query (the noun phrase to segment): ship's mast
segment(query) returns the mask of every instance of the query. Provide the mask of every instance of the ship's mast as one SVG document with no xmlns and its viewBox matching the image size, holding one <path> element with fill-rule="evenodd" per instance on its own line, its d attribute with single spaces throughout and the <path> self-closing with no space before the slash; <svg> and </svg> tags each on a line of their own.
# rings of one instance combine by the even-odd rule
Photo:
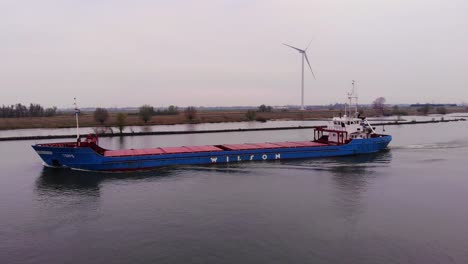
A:
<svg viewBox="0 0 468 264">
<path fill-rule="evenodd" d="M 348 108 L 349 112 L 349 116 L 351 116 L 351 108 L 353 103 L 353 99 L 355 99 L 355 103 L 354 105 L 355 111 L 354 116 L 357 117 L 358 113 L 358 98 L 355 86 L 355 80 L 352 80 L 352 89 L 351 93 L 348 93 L 349 104 Z"/>
<path fill-rule="evenodd" d="M 79 115 L 80 111 L 77 105 L 76 98 L 75 96 L 74 101 L 75 110 L 76 124 L 76 128 L 77 140 L 78 144 L 80 142 L 79 125 Z"/>
</svg>

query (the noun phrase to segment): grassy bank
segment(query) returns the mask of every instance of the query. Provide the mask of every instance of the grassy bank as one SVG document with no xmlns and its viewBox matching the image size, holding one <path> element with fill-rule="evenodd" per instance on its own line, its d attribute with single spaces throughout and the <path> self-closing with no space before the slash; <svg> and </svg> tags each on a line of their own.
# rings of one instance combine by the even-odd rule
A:
<svg viewBox="0 0 468 264">
<path fill-rule="evenodd" d="M 153 116 L 149 122 L 144 123 L 136 113 L 127 113 L 126 124 L 128 126 L 157 125 L 168 125 L 190 123 L 212 123 L 249 121 L 245 115 L 247 111 L 199 111 L 194 121 L 188 121 L 184 114 L 180 113 L 176 115 L 161 115 Z M 0 130 L 13 129 L 38 128 L 69 128 L 75 126 L 75 120 L 74 115 L 70 113 L 49 117 L 8 118 L 0 118 Z M 339 111 L 309 111 L 301 112 L 297 111 L 283 112 L 274 112 L 256 113 L 256 119 L 261 120 L 310 120 L 324 118 L 328 118 L 339 114 Z M 82 112 L 80 115 L 80 127 L 89 127 L 102 126 L 94 120 L 92 112 Z M 117 113 L 110 113 L 109 120 L 103 125 L 111 127 L 116 127 Z"/>
<path fill-rule="evenodd" d="M 184 131 L 159 131 L 137 132 L 111 133 L 107 133 L 99 134 L 99 137 L 117 137 L 132 136 L 165 135 L 197 134 L 216 133 L 220 133 L 257 131 L 289 130 L 306 129 L 313 129 L 325 126 L 296 126 L 294 127 L 281 127 L 259 128 L 231 129 L 206 130 Z M 427 124 L 434 123 L 455 122 L 466 121 L 466 118 L 457 118 L 459 119 L 442 120 L 420 121 L 401 121 L 378 123 L 373 123 L 372 126 L 383 126 L 408 125 Z M 0 137 L 0 141 L 30 140 L 57 139 L 76 138 L 76 134 L 69 134 L 67 135 L 58 135 L 36 136 L 22 136 L 4 137 Z"/>
<path fill-rule="evenodd" d="M 248 121 L 246 115 L 246 111 L 198 111 L 196 118 L 192 121 L 187 120 L 186 116 L 182 113 L 174 115 L 162 115 L 152 116 L 148 123 L 144 123 L 137 114 L 129 112 L 126 121 L 126 126 L 159 125 L 168 125 L 190 123 L 206 123 L 235 122 Z M 63 114 L 51 117 L 37 117 L 15 118 L 0 118 L 0 130 L 15 129 L 40 128 L 69 128 L 75 126 L 75 119 L 73 113 Z M 313 120 L 330 118 L 334 116 L 338 116 L 342 111 L 338 110 L 334 110 L 320 109 L 322 110 L 290 111 L 256 112 L 256 120 Z M 80 127 L 91 127 L 102 126 L 94 120 L 92 112 L 82 112 L 80 116 Z M 109 127 L 116 127 L 117 116 L 117 112 L 111 112 L 108 121 L 103 125 Z M 364 114 L 371 117 L 377 115 L 373 109 L 364 109 Z M 447 113 L 456 112 L 464 112 L 466 109 L 458 108 L 449 108 Z M 418 115 L 417 110 L 409 108 L 404 110 L 410 115 Z"/>
</svg>

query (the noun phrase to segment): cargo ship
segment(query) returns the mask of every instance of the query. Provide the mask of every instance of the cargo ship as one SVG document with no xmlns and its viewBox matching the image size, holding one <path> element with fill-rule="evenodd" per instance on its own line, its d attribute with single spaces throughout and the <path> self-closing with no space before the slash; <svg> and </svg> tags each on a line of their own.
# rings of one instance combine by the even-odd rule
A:
<svg viewBox="0 0 468 264">
<path fill-rule="evenodd" d="M 313 138 L 309 141 L 277 142 L 194 146 L 162 147 L 139 149 L 108 150 L 100 147 L 96 136 L 88 135 L 83 142 L 77 131 L 77 141 L 71 142 L 36 144 L 32 146 L 43 161 L 44 165 L 50 167 L 95 171 L 119 171 L 146 170 L 164 166 L 203 164 L 211 164 L 277 160 L 318 158 L 323 157 L 354 155 L 372 153 L 385 149 L 392 139 L 391 135 L 378 134 L 365 117 L 359 115 L 357 109 L 357 98 L 356 96 L 355 113 L 351 112 L 351 101 L 354 97 L 348 94 L 350 101 L 344 115 L 332 119 L 327 126 L 314 129 Z M 78 128 L 78 111 L 76 111 L 77 127 Z"/>
</svg>

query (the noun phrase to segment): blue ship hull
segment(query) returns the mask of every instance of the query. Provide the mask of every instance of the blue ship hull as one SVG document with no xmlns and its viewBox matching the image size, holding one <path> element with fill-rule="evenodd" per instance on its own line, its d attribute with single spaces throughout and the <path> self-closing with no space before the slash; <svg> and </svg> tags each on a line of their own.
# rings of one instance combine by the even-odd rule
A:
<svg viewBox="0 0 468 264">
<path fill-rule="evenodd" d="M 314 158 L 336 156 L 342 156 L 372 153 L 385 149 L 392 139 L 390 135 L 380 135 L 377 137 L 362 139 L 354 139 L 345 144 L 336 145 L 328 144 L 320 146 L 306 147 L 292 147 L 272 148 L 241 150 L 230 150 L 167 154 L 126 156 L 114 157 L 104 155 L 96 151 L 96 147 L 83 145 L 77 146 L 71 145 L 77 143 L 47 144 L 40 144 L 32 146 L 42 159 L 46 166 L 95 171 L 114 171 L 141 170 L 154 168 L 164 166 L 198 164 L 210 164 L 273 160 L 296 159 Z"/>
</svg>

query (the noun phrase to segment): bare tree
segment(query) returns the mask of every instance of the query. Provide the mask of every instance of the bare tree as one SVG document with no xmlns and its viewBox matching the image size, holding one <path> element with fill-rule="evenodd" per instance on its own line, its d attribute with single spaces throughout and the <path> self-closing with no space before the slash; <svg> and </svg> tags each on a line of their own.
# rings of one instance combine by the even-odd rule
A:
<svg viewBox="0 0 468 264">
<path fill-rule="evenodd" d="M 424 105 L 416 110 L 418 111 L 416 112 L 422 113 L 424 115 L 428 115 L 431 110 L 432 110 L 432 106 L 430 104 L 426 104 Z"/>
<path fill-rule="evenodd" d="M 53 116 L 55 116 L 57 112 L 57 107 L 53 106 L 55 107 L 47 108 L 46 108 L 44 112 L 44 116 L 48 117 Z"/>
<path fill-rule="evenodd" d="M 255 120 L 256 116 L 256 111 L 254 110 L 248 110 L 245 115 L 248 120 L 251 121 Z"/>
<path fill-rule="evenodd" d="M 175 115 L 179 113 L 178 107 L 174 105 L 170 105 L 167 110 L 168 114 L 172 114 Z"/>
<path fill-rule="evenodd" d="M 191 106 L 187 107 L 184 111 L 185 117 L 186 115 L 187 120 L 192 121 L 196 118 L 197 114 L 197 110 L 194 106 Z"/>
<path fill-rule="evenodd" d="M 372 105 L 374 110 L 382 115 L 385 115 L 385 105 L 386 99 L 383 97 L 378 97 L 373 101 L 373 105 Z"/>
<path fill-rule="evenodd" d="M 259 112 L 272 112 L 272 108 L 273 107 L 269 106 L 263 104 L 259 106 L 258 109 Z"/>
<path fill-rule="evenodd" d="M 102 125 L 108 120 L 109 116 L 109 115 L 108 111 L 104 108 L 96 108 L 94 112 L 94 120 Z"/>
<path fill-rule="evenodd" d="M 123 131 L 124 130 L 126 125 L 126 121 L 127 115 L 124 113 L 118 113 L 117 115 L 117 119 L 116 124 L 119 131 L 121 135 Z"/>
<path fill-rule="evenodd" d="M 145 124 L 150 120 L 154 113 L 154 108 L 152 106 L 146 105 L 144 105 L 139 108 L 139 114 L 140 118 L 144 121 Z"/>
</svg>

